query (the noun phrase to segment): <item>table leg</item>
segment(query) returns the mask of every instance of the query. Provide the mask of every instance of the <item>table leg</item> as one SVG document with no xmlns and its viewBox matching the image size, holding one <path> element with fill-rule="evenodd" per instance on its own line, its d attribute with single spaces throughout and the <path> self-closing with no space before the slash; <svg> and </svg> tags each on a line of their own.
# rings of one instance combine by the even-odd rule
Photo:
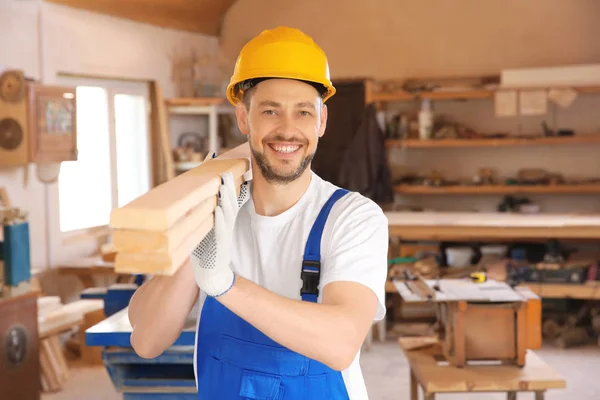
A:
<svg viewBox="0 0 600 400">
<path fill-rule="evenodd" d="M 517 398 L 517 392 L 507 392 L 507 400 L 516 400 Z"/>
<path fill-rule="evenodd" d="M 545 391 L 536 391 L 535 394 L 535 400 L 544 400 Z"/>
<path fill-rule="evenodd" d="M 410 395 L 411 400 L 418 400 L 418 383 L 415 375 L 412 369 L 410 371 Z"/>
<path fill-rule="evenodd" d="M 435 398 L 435 393 L 424 393 L 424 400 L 434 400 Z"/>
</svg>

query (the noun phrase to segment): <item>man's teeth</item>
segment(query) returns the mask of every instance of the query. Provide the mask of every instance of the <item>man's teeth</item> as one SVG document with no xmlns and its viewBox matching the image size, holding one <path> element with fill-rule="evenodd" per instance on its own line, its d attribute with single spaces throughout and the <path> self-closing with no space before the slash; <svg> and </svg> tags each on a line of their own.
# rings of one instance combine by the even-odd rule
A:
<svg viewBox="0 0 600 400">
<path fill-rule="evenodd" d="M 275 145 L 271 146 L 275 151 L 283 153 L 291 153 L 297 150 L 300 146 L 296 145 Z"/>
</svg>

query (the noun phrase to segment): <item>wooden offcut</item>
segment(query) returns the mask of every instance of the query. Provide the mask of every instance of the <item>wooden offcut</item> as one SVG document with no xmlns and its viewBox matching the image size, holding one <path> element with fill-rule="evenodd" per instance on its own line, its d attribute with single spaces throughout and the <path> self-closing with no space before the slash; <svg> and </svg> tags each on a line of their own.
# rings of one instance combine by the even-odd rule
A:
<svg viewBox="0 0 600 400">
<path fill-rule="evenodd" d="M 443 358 L 442 347 L 430 338 L 400 338 L 399 343 L 409 364 L 410 384 L 410 399 L 418 399 L 418 389 L 420 385 L 425 400 L 433 400 L 437 394 L 454 393 L 470 393 L 505 392 L 508 399 L 516 399 L 516 392 L 535 392 L 537 399 L 543 399 L 545 390 L 554 389 L 563 389 L 567 386 L 565 379 L 531 350 L 527 351 L 525 366 L 521 367 L 510 365 L 469 365 L 459 369 L 449 363 L 439 361 Z M 469 395 L 460 397 L 468 399 Z"/>
<path fill-rule="evenodd" d="M 214 225 L 214 210 L 217 204 L 217 196 L 223 173 L 230 172 L 233 176 L 238 192 L 250 168 L 250 154 L 248 144 L 245 143 L 217 157 L 205 161 L 200 165 L 152 189 L 123 207 L 113 210 L 110 221 L 113 237 L 112 243 L 117 253 L 115 259 L 115 271 L 121 273 L 152 274 L 162 274 L 171 275 L 187 260 L 191 251 L 201 241 Z"/>
</svg>

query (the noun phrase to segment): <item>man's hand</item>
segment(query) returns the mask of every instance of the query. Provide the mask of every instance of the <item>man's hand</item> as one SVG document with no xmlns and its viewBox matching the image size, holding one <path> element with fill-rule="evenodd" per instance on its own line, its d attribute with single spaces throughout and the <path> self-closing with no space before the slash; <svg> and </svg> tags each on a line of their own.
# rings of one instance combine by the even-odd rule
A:
<svg viewBox="0 0 600 400">
<path fill-rule="evenodd" d="M 237 197 L 234 179 L 231 173 L 225 173 L 222 177 L 222 184 L 219 190 L 219 200 L 214 212 L 214 227 L 191 253 L 191 258 L 195 279 L 200 289 L 208 295 L 216 297 L 226 293 L 233 285 L 235 276 L 230 266 L 232 238 L 235 222 L 240 208 L 248 199 L 250 195 L 247 182 L 242 185 L 239 198 Z"/>
</svg>

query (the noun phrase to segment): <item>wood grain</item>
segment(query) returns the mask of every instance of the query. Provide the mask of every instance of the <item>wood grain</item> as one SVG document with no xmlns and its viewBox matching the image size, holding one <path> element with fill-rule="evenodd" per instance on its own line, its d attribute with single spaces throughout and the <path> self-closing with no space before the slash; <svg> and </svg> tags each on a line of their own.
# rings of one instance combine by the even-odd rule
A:
<svg viewBox="0 0 600 400">
<path fill-rule="evenodd" d="M 110 227 L 114 229 L 125 229 L 159 231 L 167 231 L 201 203 L 211 197 L 216 196 L 220 185 L 220 176 L 226 172 L 231 172 L 238 181 L 250 168 L 249 157 L 249 146 L 245 143 L 218 157 L 204 162 L 200 165 L 162 184 L 151 189 L 145 194 L 122 207 L 111 210 Z"/>
<path fill-rule="evenodd" d="M 172 275 L 189 259 L 189 255 L 196 245 L 201 241 L 214 225 L 214 217 L 212 216 L 194 231 L 192 235 L 187 236 L 172 254 L 160 252 L 118 252 L 115 261 L 115 272 L 121 273 L 144 274 L 151 274 Z"/>
<path fill-rule="evenodd" d="M 526 355 L 525 367 L 505 365 L 470 365 L 460 368 L 445 364 L 439 364 L 437 359 L 441 352 L 440 346 L 431 346 L 427 348 L 413 351 L 404 349 L 402 337 L 399 342 L 418 381 L 426 392 L 433 393 L 481 392 L 512 391 L 518 392 L 523 391 L 540 391 L 550 389 L 559 389 L 567 387 L 565 379 L 533 352 L 529 350 Z"/>
</svg>

